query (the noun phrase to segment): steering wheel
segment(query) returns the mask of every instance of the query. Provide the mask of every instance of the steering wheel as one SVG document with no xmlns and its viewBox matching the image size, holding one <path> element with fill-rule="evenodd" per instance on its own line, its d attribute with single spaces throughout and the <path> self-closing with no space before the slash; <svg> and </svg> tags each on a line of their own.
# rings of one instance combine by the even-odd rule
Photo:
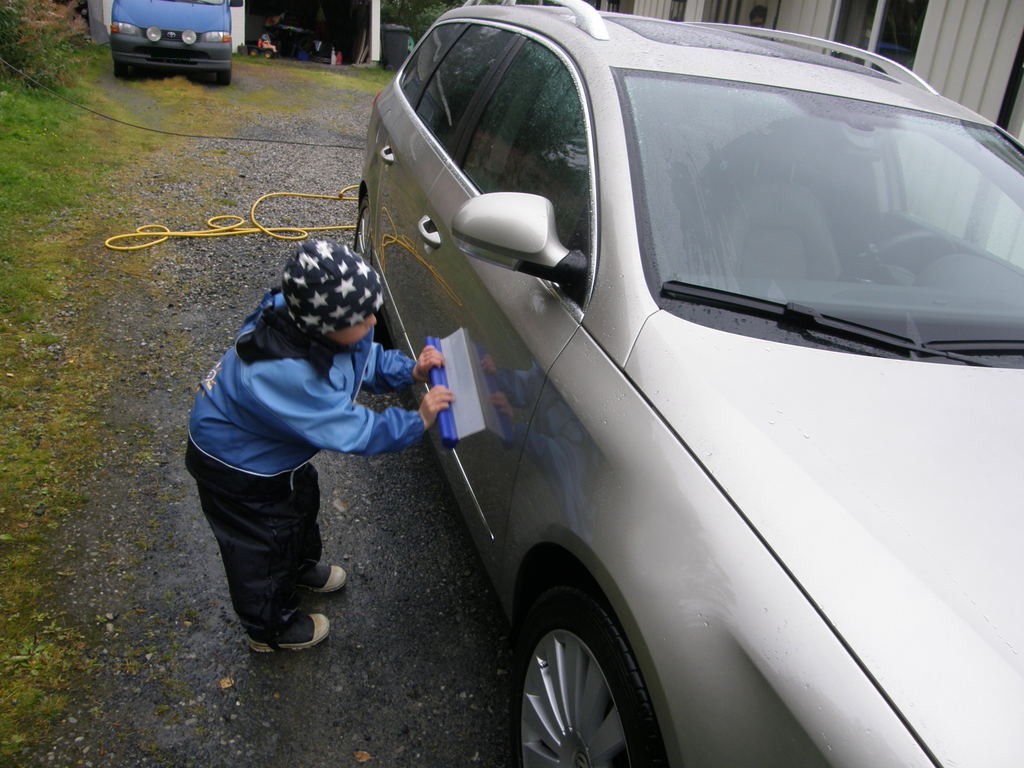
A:
<svg viewBox="0 0 1024 768">
<path fill-rule="evenodd" d="M 919 229 L 905 230 L 874 245 L 874 251 L 883 263 L 890 263 L 904 261 L 909 261 L 913 263 L 901 265 L 909 267 L 919 266 L 921 262 L 931 260 L 951 251 L 951 244 L 946 236 L 927 229 Z M 921 253 L 928 245 L 932 246 L 931 250 Z"/>
<path fill-rule="evenodd" d="M 902 231 L 877 243 L 872 243 L 852 260 L 851 276 L 856 280 L 893 285 L 911 285 L 925 267 L 936 259 L 950 252 L 951 246 L 948 239 L 942 235 L 927 229 L 916 228 Z"/>
</svg>

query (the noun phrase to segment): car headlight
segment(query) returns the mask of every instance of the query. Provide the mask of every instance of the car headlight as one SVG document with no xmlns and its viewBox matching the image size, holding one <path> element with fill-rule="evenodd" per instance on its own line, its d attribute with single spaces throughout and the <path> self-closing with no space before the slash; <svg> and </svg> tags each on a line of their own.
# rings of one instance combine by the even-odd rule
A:
<svg viewBox="0 0 1024 768">
<path fill-rule="evenodd" d="M 182 32 L 181 37 L 182 41 L 187 45 L 191 45 L 195 43 L 197 39 L 197 34 L 194 30 L 188 29 Z"/>
<path fill-rule="evenodd" d="M 110 30 L 112 34 L 119 34 L 137 36 L 142 36 L 142 30 L 138 27 L 132 24 L 114 21 L 111 24 Z"/>
<path fill-rule="evenodd" d="M 161 38 L 162 34 L 160 28 L 153 26 L 147 28 L 145 33 L 147 38 L 151 42 L 158 42 Z"/>
<path fill-rule="evenodd" d="M 204 32 L 200 37 L 200 40 L 205 43 L 210 43 L 231 42 L 232 38 L 230 32 L 218 31 Z"/>
</svg>

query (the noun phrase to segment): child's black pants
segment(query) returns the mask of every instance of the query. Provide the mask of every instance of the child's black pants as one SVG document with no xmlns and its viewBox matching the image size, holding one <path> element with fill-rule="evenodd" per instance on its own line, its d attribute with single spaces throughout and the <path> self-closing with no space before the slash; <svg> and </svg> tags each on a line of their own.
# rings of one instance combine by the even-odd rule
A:
<svg viewBox="0 0 1024 768">
<path fill-rule="evenodd" d="M 296 617 L 298 606 L 295 584 L 297 573 L 320 562 L 322 543 L 317 519 L 320 503 L 318 472 L 309 462 L 293 471 L 270 477 L 262 477 L 235 470 L 204 454 L 190 440 L 186 452 L 186 466 L 196 482 L 203 511 L 219 545 L 234 610 L 251 637 L 262 642 L 272 642 Z"/>
</svg>

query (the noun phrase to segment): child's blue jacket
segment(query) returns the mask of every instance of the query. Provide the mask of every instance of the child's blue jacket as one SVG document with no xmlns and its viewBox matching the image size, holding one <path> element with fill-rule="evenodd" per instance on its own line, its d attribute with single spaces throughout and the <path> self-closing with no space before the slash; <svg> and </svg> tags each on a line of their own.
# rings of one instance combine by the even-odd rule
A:
<svg viewBox="0 0 1024 768">
<path fill-rule="evenodd" d="M 189 421 L 189 436 L 198 449 L 230 467 L 254 475 L 271 476 L 296 469 L 321 450 L 370 455 L 404 449 L 421 439 L 425 430 L 418 412 L 395 407 L 378 412 L 354 403 L 360 388 L 376 393 L 403 388 L 413 383 L 414 361 L 399 351 L 385 349 L 372 340 L 372 333 L 357 344 L 336 353 L 325 377 L 305 358 L 263 359 L 244 363 L 233 346 L 202 381 L 195 398 Z M 284 305 L 280 294 L 267 294 L 257 309 L 246 320 L 238 336 L 254 328 L 262 310 Z"/>
</svg>

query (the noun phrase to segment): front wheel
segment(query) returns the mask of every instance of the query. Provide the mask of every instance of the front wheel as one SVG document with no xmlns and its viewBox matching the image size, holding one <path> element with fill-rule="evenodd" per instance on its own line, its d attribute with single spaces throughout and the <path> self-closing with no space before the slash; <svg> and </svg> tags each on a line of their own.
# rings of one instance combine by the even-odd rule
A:
<svg viewBox="0 0 1024 768">
<path fill-rule="evenodd" d="M 529 611 L 515 647 L 512 701 L 512 744 L 515 765 L 525 768 L 552 768 L 559 766 L 590 768 L 654 768 L 666 765 L 665 753 L 653 707 L 631 649 L 608 607 L 585 593 L 572 587 L 558 587 L 544 594 Z"/>
<path fill-rule="evenodd" d="M 373 256 L 370 238 L 369 219 L 369 201 L 367 196 L 363 195 L 359 200 L 357 219 L 354 236 L 353 249 L 359 254 L 372 266 L 373 260 Z"/>
<path fill-rule="evenodd" d="M 370 229 L 370 217 L 369 198 L 364 195 L 359 198 L 358 210 L 353 242 L 353 250 L 362 257 L 367 264 L 379 270 L 380 266 L 373 251 Z M 383 311 L 378 316 L 378 324 L 375 331 L 375 340 L 379 342 L 387 349 L 394 349 L 394 340 Z"/>
</svg>

